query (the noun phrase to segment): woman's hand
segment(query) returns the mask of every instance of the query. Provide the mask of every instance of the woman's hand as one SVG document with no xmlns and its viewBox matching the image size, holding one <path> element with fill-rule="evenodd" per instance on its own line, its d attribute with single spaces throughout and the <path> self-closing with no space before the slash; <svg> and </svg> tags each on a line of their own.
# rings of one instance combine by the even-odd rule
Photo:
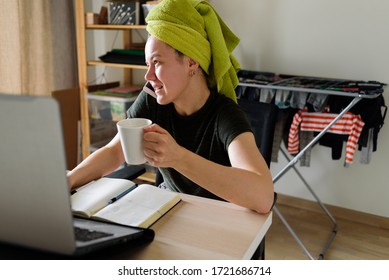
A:
<svg viewBox="0 0 389 280">
<path fill-rule="evenodd" d="M 152 125 L 144 128 L 144 152 L 147 160 L 149 164 L 155 167 L 170 167 L 174 168 L 180 161 L 181 155 L 184 148 L 178 145 L 171 135 L 167 131 L 156 124 Z"/>
</svg>

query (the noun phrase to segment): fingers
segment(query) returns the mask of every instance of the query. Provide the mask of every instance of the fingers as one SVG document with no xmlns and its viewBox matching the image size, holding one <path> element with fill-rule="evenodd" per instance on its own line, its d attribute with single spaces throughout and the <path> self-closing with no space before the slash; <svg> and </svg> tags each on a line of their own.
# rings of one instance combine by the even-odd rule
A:
<svg viewBox="0 0 389 280">
<path fill-rule="evenodd" d="M 164 135 L 168 134 L 168 132 L 156 124 L 153 124 L 144 128 L 144 140 L 148 142 L 158 143 L 159 140 L 161 135 L 166 134 Z"/>
<path fill-rule="evenodd" d="M 161 162 L 163 161 L 163 156 L 165 153 L 166 147 L 166 143 L 167 139 L 166 138 L 167 132 L 159 126 L 154 124 L 145 128 L 144 129 L 144 153 L 147 160 L 149 164 L 155 167 L 159 167 Z"/>
<path fill-rule="evenodd" d="M 176 143 L 169 133 L 158 125 L 154 124 L 144 129 L 144 153 L 146 158 L 150 165 L 157 167 L 170 167 L 172 154 L 174 154 L 174 150 L 176 146 Z"/>
<path fill-rule="evenodd" d="M 146 147 L 149 145 L 156 144 L 162 141 L 163 135 L 159 130 L 151 129 L 145 129 L 144 132 L 144 136 L 143 136 L 145 148 Z"/>
<path fill-rule="evenodd" d="M 144 132 L 145 134 L 149 132 L 155 132 L 164 134 L 168 132 L 167 131 L 158 125 L 156 124 L 152 124 L 152 125 L 144 127 Z"/>
<path fill-rule="evenodd" d="M 146 157 L 156 158 L 166 153 L 166 149 L 167 147 L 165 139 L 162 138 L 160 134 L 152 133 L 154 134 L 150 134 L 145 138 L 144 145 L 144 150 Z"/>
</svg>

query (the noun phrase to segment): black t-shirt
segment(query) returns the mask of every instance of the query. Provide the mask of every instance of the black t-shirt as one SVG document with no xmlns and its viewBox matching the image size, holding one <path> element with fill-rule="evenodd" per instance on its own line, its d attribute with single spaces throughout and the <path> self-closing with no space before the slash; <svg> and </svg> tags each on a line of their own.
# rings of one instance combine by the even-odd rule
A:
<svg viewBox="0 0 389 280">
<path fill-rule="evenodd" d="M 251 131 L 250 125 L 244 113 L 236 103 L 223 95 L 212 92 L 206 103 L 200 110 L 189 116 L 182 116 L 177 113 L 173 104 L 163 105 L 159 105 L 154 97 L 142 91 L 134 103 L 129 109 L 127 113 L 129 118 L 148 118 L 169 132 L 179 145 L 209 160 L 225 166 L 231 166 L 228 155 L 228 147 L 235 137 L 244 132 Z M 171 168 L 160 168 L 161 173 L 168 188 L 174 191 L 216 199 L 220 199 L 219 198 L 191 181 L 187 178 Z"/>
</svg>

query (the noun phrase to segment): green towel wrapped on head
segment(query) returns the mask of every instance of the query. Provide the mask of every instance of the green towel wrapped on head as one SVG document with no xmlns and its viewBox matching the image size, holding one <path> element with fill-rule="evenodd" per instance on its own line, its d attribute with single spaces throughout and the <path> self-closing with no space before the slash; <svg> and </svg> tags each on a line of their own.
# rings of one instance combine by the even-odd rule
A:
<svg viewBox="0 0 389 280">
<path fill-rule="evenodd" d="M 240 40 L 228 27 L 209 3 L 203 0 L 163 0 L 150 11 L 146 19 L 147 25 L 147 31 L 153 36 L 169 45 L 175 49 L 188 56 L 199 63 L 201 67 L 207 75 L 208 86 L 227 96 L 236 102 L 236 98 L 235 89 L 238 84 L 237 72 L 240 66 L 232 52 L 238 44 Z"/>
</svg>

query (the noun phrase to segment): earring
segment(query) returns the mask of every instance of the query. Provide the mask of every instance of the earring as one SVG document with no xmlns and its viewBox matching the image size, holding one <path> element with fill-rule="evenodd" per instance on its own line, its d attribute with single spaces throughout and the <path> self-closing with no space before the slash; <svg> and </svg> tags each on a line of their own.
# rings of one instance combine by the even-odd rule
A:
<svg viewBox="0 0 389 280">
<path fill-rule="evenodd" d="M 195 69 L 194 71 L 193 69 L 190 73 L 190 77 L 193 77 L 196 73 Z"/>
</svg>

